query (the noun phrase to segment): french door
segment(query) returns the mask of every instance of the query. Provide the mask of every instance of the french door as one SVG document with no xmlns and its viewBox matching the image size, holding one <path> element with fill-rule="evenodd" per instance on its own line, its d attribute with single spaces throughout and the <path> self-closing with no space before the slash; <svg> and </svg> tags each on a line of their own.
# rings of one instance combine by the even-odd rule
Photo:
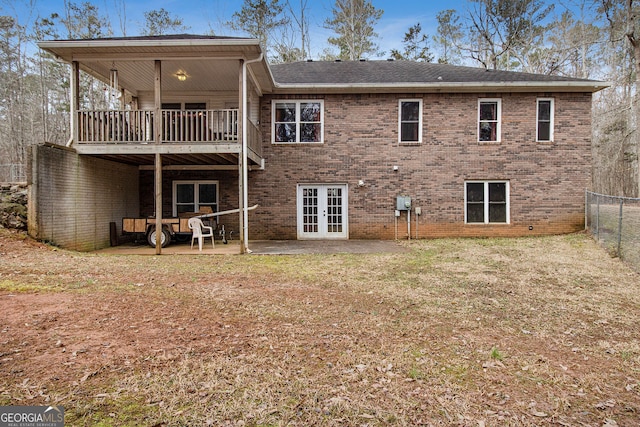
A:
<svg viewBox="0 0 640 427">
<path fill-rule="evenodd" d="M 297 226 L 299 239 L 348 239 L 348 212 L 347 188 L 346 184 L 325 184 L 319 185 L 299 184 L 297 192 Z"/>
</svg>

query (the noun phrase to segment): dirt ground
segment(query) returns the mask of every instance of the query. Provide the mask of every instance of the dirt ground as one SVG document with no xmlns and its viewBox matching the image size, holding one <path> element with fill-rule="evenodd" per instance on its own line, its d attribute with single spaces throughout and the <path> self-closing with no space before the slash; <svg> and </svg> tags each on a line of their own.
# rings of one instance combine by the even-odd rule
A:
<svg viewBox="0 0 640 427">
<path fill-rule="evenodd" d="M 610 257 L 585 235 L 522 239 L 437 240 L 407 243 L 408 253 L 305 255 L 123 256 L 69 252 L 38 243 L 19 233 L 0 229 L 0 405 L 63 405 L 68 425 L 187 425 L 254 426 L 289 425 L 441 425 L 486 426 L 503 425 L 640 426 L 640 275 Z"/>
</svg>

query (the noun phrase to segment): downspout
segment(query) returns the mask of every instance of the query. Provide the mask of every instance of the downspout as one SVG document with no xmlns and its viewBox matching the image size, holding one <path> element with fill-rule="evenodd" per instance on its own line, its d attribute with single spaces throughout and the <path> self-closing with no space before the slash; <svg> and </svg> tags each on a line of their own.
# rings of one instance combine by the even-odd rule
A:
<svg viewBox="0 0 640 427">
<path fill-rule="evenodd" d="M 245 247 L 245 253 L 251 253 L 248 247 L 248 165 L 247 163 L 248 159 L 247 152 L 248 148 L 247 137 L 248 133 L 247 130 L 248 110 L 247 105 L 248 101 L 247 90 L 247 65 L 253 63 L 261 61 L 263 58 L 263 53 L 260 53 L 259 57 L 251 60 L 243 61 L 242 70 L 242 102 L 243 106 L 242 111 L 242 162 L 243 198 L 243 240 Z"/>
</svg>

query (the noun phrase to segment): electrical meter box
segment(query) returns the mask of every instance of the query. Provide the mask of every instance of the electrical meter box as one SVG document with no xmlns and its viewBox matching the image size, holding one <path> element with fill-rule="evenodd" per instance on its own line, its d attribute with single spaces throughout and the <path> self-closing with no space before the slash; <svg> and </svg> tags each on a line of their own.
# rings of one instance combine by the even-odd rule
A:
<svg viewBox="0 0 640 427">
<path fill-rule="evenodd" d="M 411 197 L 407 196 L 397 196 L 397 203 L 396 208 L 397 210 L 406 211 L 411 210 Z"/>
</svg>

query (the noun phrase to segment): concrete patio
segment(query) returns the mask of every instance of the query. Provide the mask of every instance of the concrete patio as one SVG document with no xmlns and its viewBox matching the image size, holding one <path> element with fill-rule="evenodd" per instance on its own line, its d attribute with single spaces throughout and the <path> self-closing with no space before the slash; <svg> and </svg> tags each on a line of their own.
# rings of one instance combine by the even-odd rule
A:
<svg viewBox="0 0 640 427">
<path fill-rule="evenodd" d="M 305 240 L 269 240 L 267 241 L 249 241 L 249 248 L 252 255 L 267 254 L 304 254 L 367 253 L 385 253 L 404 252 L 408 250 L 400 241 L 384 240 Z M 162 249 L 162 255 L 236 255 L 240 253 L 239 240 L 234 240 L 224 244 L 220 241 L 215 241 L 215 248 L 211 248 L 211 242 L 207 239 L 202 251 L 198 251 L 197 244 L 192 250 L 189 243 L 180 243 L 172 244 Z M 155 255 L 155 249 L 145 244 L 126 243 L 121 245 L 95 251 L 97 253 L 119 255 Z"/>
</svg>

